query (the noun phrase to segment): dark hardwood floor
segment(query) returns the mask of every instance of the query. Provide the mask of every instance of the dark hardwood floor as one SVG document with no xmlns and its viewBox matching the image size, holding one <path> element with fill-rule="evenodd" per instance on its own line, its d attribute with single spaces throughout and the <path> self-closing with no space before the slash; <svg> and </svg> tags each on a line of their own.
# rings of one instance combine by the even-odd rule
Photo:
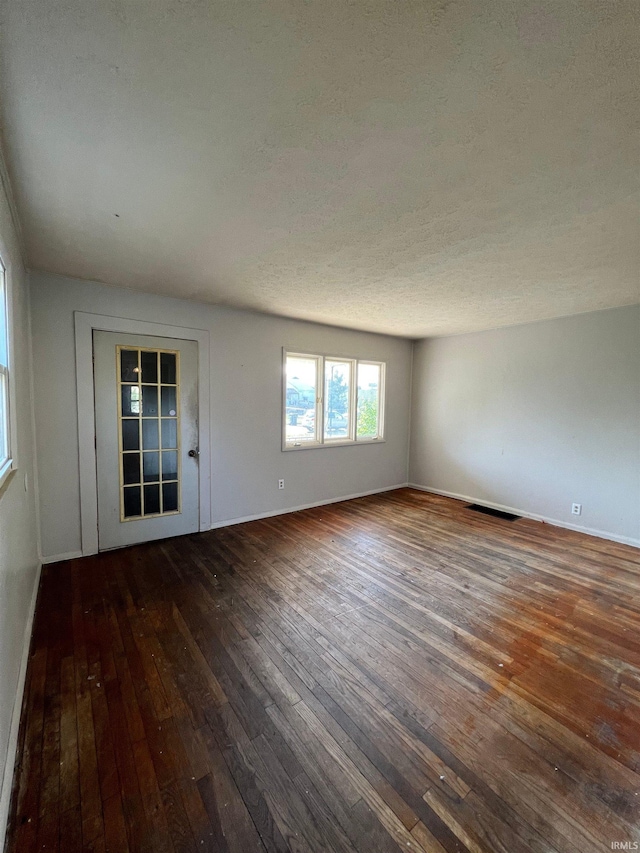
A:
<svg viewBox="0 0 640 853">
<path fill-rule="evenodd" d="M 617 842 L 640 842 L 640 553 L 635 549 L 525 520 L 510 522 L 475 514 L 456 501 L 407 489 L 44 568 L 30 659 L 9 851 L 165 851 L 390 853 L 396 851 L 519 853 L 601 853 Z"/>
</svg>

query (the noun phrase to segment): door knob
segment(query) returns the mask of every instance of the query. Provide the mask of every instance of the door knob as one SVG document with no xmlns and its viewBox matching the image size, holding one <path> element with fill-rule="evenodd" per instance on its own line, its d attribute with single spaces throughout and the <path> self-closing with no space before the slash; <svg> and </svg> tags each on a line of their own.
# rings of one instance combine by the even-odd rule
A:
<svg viewBox="0 0 640 853">
<path fill-rule="evenodd" d="M 200 454 L 200 452 L 198 448 L 193 449 L 189 450 L 188 455 L 189 457 L 193 458 L 197 458 Z"/>
</svg>

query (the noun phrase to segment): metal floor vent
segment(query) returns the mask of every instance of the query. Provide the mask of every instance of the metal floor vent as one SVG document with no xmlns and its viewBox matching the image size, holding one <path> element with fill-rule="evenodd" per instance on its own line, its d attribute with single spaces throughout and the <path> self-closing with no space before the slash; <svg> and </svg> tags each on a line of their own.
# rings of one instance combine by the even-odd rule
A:
<svg viewBox="0 0 640 853">
<path fill-rule="evenodd" d="M 514 521 L 520 519 L 521 516 L 511 513 L 476 504 L 472 504 L 467 506 L 468 509 L 488 515 L 508 521 Z"/>
</svg>

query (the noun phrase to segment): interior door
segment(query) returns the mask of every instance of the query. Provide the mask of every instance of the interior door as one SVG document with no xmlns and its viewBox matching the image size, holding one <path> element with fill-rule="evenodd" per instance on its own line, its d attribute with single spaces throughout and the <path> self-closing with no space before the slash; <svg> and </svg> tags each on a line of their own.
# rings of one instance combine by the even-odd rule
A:
<svg viewBox="0 0 640 853">
<path fill-rule="evenodd" d="M 196 532 L 199 528 L 198 411 L 198 347 L 194 341 L 95 331 L 93 337 L 99 542 L 100 551 L 167 537 Z"/>
</svg>

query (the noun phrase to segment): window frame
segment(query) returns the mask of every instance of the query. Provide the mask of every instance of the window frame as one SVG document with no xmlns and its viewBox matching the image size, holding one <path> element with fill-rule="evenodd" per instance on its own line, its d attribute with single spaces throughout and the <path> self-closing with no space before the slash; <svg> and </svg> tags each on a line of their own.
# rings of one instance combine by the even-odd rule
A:
<svg viewBox="0 0 640 853">
<path fill-rule="evenodd" d="M 6 364 L 0 363 L 0 374 L 3 378 L 4 392 L 4 424 L 6 440 L 6 456 L 0 456 L 0 489 L 16 467 L 15 455 L 13 452 L 12 441 L 14 433 L 12 418 L 13 413 L 12 400 L 11 363 L 12 336 L 9 285 L 9 277 L 7 268 L 0 255 L 0 323 L 4 323 L 6 338 Z M 0 455 L 4 450 L 0 448 Z"/>
<path fill-rule="evenodd" d="M 367 445 L 385 443 L 386 377 L 386 362 L 373 359 L 322 353 L 305 352 L 284 347 L 282 353 L 282 389 L 281 412 L 282 452 L 316 449 L 332 447 Z M 315 439 L 296 444 L 287 440 L 286 434 L 287 420 L 287 361 L 288 357 L 312 359 L 316 361 Z M 326 383 L 325 366 L 326 362 L 336 362 L 350 365 L 349 406 L 349 436 L 324 437 L 325 410 L 325 389 Z M 372 438 L 357 438 L 357 406 L 358 398 L 357 377 L 359 364 L 376 365 L 380 370 L 378 420 L 378 435 Z"/>
</svg>

